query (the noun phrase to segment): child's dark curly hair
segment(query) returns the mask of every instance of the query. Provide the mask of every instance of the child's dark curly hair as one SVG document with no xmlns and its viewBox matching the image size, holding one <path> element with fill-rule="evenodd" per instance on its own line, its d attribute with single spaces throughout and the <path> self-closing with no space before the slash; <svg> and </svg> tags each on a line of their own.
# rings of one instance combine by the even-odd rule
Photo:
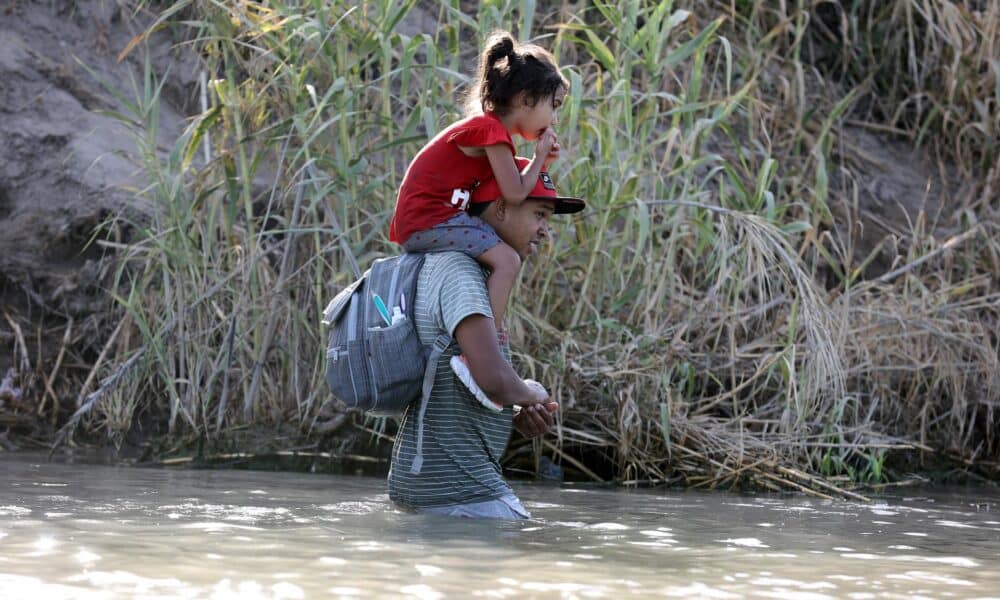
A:
<svg viewBox="0 0 1000 600">
<path fill-rule="evenodd" d="M 560 72 L 551 53 L 538 45 L 518 43 L 507 31 L 495 31 L 489 38 L 481 55 L 478 80 L 470 91 L 467 106 L 468 114 L 492 111 L 500 115 L 508 114 L 517 95 L 523 92 L 525 101 L 529 106 L 533 106 L 541 99 L 554 95 L 559 88 L 569 91 L 569 82 Z"/>
</svg>

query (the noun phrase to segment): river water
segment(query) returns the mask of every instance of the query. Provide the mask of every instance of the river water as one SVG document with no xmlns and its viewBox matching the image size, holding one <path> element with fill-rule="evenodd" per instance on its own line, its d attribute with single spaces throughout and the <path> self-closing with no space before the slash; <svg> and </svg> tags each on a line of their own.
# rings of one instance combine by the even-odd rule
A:
<svg viewBox="0 0 1000 600">
<path fill-rule="evenodd" d="M 1000 598 L 1000 493 L 990 489 L 898 490 L 868 504 L 800 497 L 650 490 L 632 491 L 576 486 L 513 485 L 534 518 L 523 522 L 474 521 L 408 514 L 391 506 L 382 479 L 272 472 L 180 470 L 49 463 L 38 457 L 0 454 L 0 595 L 1 599 L 196 598 L 570 598 L 671 597 L 726 598 Z"/>
</svg>

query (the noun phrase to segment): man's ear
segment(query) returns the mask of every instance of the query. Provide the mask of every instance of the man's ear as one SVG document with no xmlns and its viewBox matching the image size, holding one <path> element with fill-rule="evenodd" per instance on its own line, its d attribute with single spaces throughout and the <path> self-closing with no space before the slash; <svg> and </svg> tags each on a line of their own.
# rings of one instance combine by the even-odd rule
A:
<svg viewBox="0 0 1000 600">
<path fill-rule="evenodd" d="M 507 205 L 505 199 L 500 198 L 494 202 L 494 209 L 496 217 L 501 222 L 505 220 L 506 215 L 506 211 Z"/>
</svg>

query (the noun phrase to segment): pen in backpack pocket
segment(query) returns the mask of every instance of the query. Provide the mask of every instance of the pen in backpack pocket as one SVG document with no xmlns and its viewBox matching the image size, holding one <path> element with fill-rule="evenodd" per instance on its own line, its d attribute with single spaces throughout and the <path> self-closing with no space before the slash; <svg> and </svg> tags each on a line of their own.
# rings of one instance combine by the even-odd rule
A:
<svg viewBox="0 0 1000 600">
<path fill-rule="evenodd" d="M 376 293 L 372 291 L 372 297 L 376 308 L 380 315 L 387 325 L 391 325 L 391 318 L 388 310 L 386 306 L 380 296 Z"/>
</svg>

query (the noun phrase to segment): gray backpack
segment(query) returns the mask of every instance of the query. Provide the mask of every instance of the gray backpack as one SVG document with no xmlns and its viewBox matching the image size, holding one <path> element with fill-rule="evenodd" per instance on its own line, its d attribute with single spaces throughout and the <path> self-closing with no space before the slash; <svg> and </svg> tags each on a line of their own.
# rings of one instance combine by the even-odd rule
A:
<svg viewBox="0 0 1000 600">
<path fill-rule="evenodd" d="M 417 282 L 425 259 L 425 254 L 407 253 L 403 255 L 376 260 L 367 272 L 335 296 L 323 312 L 323 323 L 330 328 L 326 356 L 326 380 L 333 395 L 349 407 L 359 409 L 374 416 L 399 416 L 412 401 L 422 399 L 418 415 L 417 454 L 411 470 L 418 474 L 422 460 L 423 418 L 440 355 L 451 343 L 451 337 L 441 333 L 430 347 L 424 345 L 419 338 L 413 319 L 415 308 Z"/>
</svg>

